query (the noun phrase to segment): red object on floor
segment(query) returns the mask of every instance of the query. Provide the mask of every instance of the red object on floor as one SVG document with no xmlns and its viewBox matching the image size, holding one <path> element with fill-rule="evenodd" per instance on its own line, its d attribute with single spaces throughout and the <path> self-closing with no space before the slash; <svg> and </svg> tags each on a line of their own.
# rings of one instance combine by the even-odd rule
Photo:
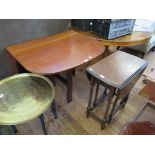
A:
<svg viewBox="0 0 155 155">
<path fill-rule="evenodd" d="M 155 124 L 153 124 L 147 121 L 143 122 L 131 122 L 126 124 L 123 128 L 120 133 L 120 135 L 155 135 Z"/>
</svg>

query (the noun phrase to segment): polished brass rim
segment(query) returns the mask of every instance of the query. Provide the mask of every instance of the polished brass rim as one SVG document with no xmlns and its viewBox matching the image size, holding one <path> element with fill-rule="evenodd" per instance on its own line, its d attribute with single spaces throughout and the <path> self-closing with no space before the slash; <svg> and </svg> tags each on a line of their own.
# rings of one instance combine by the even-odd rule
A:
<svg viewBox="0 0 155 155">
<path fill-rule="evenodd" d="M 21 77 L 27 77 L 25 76 L 30 77 L 39 77 L 45 80 L 50 86 L 52 88 L 51 99 L 45 108 L 39 113 L 38 114 L 38 115 L 24 121 L 12 123 L 6 123 L 0 122 L 0 125 L 14 125 L 26 123 L 36 118 L 45 112 L 49 107 L 52 103 L 54 99 L 55 95 L 55 91 L 54 86 L 50 80 L 51 79 L 49 79 L 46 77 L 40 74 L 34 73 L 23 73 L 21 74 L 17 74 L 6 78 L 0 81 L 0 85 L 3 84 L 8 81 Z"/>
</svg>

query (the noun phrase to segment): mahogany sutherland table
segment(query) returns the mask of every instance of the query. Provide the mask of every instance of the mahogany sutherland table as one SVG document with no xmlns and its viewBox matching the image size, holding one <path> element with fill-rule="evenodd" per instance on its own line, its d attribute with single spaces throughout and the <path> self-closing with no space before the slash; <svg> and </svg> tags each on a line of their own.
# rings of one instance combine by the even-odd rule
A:
<svg viewBox="0 0 155 155">
<path fill-rule="evenodd" d="M 61 81 L 67 85 L 67 102 L 73 101 L 72 100 L 72 79 L 73 71 L 76 67 L 88 62 L 97 57 L 102 55 L 105 49 L 104 45 L 98 41 L 94 39 L 71 30 L 65 32 L 53 35 L 51 35 L 37 39 L 9 46 L 6 48 L 8 52 L 10 59 L 13 68 L 16 73 L 19 73 L 19 70 L 17 64 L 21 65 L 23 68 L 30 72 L 35 73 L 39 73 L 45 75 L 52 75 L 57 74 L 56 77 L 61 80 Z M 63 72 L 66 71 L 66 79 L 58 74 L 59 73 Z"/>
</svg>

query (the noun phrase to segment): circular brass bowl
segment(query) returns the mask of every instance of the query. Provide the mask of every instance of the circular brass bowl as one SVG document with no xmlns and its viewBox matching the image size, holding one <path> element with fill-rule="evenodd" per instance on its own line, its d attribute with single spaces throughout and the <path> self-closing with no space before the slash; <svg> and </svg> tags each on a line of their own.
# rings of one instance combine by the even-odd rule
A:
<svg viewBox="0 0 155 155">
<path fill-rule="evenodd" d="M 25 74 L 18 74 L 7 78 L 0 81 L 0 124 L 3 125 L 14 125 L 24 123 L 29 121 L 37 117 L 47 110 L 51 104 L 54 98 L 55 94 L 55 90 L 53 85 L 49 79 L 41 75 L 37 74 L 27 73 L 23 73 Z"/>
</svg>

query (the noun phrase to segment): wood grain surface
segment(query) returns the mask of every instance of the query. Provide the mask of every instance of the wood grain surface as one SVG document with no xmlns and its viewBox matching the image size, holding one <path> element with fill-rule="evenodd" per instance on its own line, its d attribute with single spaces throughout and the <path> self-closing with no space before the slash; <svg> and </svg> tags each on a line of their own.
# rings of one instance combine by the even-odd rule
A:
<svg viewBox="0 0 155 155">
<path fill-rule="evenodd" d="M 76 67 L 86 63 L 99 56 L 103 54 L 105 47 L 99 42 L 87 36 L 81 34 L 74 31 L 68 31 L 54 35 L 51 35 L 37 39 L 29 41 L 24 42 L 19 44 L 13 45 L 7 47 L 7 51 L 27 70 L 34 73 L 49 74 L 53 74 L 68 70 Z"/>
<path fill-rule="evenodd" d="M 120 88 L 121 87 L 138 72 L 142 68 L 147 65 L 146 61 L 137 57 L 124 52 L 118 51 L 114 53 L 93 65 L 88 68 L 87 71 L 91 74 L 98 78 L 102 81 L 106 83 L 116 87 L 116 88 Z"/>
<path fill-rule="evenodd" d="M 133 31 L 133 33 L 119 37 L 114 39 L 109 40 L 102 38 L 104 37 L 99 36 L 92 32 L 84 32 L 77 30 L 76 31 L 82 34 L 86 34 L 85 35 L 95 39 L 102 42 L 104 45 L 109 46 L 131 46 L 143 44 L 147 42 L 150 38 L 152 35 L 152 33 L 148 32 Z"/>
</svg>

